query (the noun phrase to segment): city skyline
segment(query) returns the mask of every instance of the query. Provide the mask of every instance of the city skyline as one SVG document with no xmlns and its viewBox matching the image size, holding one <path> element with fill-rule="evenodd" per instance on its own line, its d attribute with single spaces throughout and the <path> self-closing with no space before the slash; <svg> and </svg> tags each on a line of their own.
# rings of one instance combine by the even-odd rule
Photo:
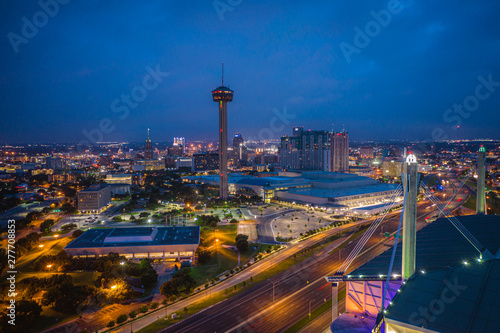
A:
<svg viewBox="0 0 500 333">
<path fill-rule="evenodd" d="M 500 198 L 500 30 L 498 1 L 454 1 L 378 0 L 366 2 L 228 0 L 165 2 L 39 0 L 35 1 L 4 1 L 0 6 L 0 190 L 0 304 L 0 331 L 29 333 L 88 332 L 187 332 L 318 333 L 447 332 L 500 332 L 496 309 L 500 310 Z"/>
<path fill-rule="evenodd" d="M 102 141 L 143 141 L 144 127 L 157 134 L 156 141 L 166 141 L 175 136 L 191 136 L 192 140 L 215 140 L 216 116 L 206 88 L 219 82 L 220 61 L 226 61 L 226 75 L 232 89 L 241 91 L 233 103 L 228 125 L 229 133 L 240 132 L 245 138 L 273 137 L 278 140 L 292 125 L 303 124 L 313 129 L 347 126 L 356 140 L 410 140 L 499 138 L 494 126 L 500 120 L 495 108 L 500 99 L 497 93 L 499 66 L 496 62 L 500 51 L 495 46 L 499 28 L 495 21 L 500 4 L 481 2 L 473 5 L 448 2 L 437 4 L 402 1 L 390 8 L 391 2 L 379 1 L 365 5 L 286 2 L 288 4 L 242 3 L 224 10 L 211 4 L 169 5 L 154 2 L 138 7 L 96 3 L 88 7 L 75 3 L 59 4 L 56 13 L 29 35 L 24 25 L 44 9 L 37 3 L 27 4 L 11 3 L 3 4 L 2 42 L 0 72 L 0 98 L 5 101 L 0 136 L 0 143 L 61 142 L 78 142 L 89 139 L 83 134 L 104 128 Z M 121 97 L 133 94 L 138 98 L 135 102 Z M 18 122 L 20 116 L 24 120 L 21 127 Z M 385 128 L 391 128 L 390 138 Z M 118 15 L 109 16 L 110 10 Z"/>
</svg>

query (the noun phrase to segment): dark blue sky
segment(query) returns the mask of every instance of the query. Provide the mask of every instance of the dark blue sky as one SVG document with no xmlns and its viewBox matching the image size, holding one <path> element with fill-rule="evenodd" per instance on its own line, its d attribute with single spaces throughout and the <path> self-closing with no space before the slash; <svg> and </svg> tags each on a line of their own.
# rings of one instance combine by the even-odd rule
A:
<svg viewBox="0 0 500 333">
<path fill-rule="evenodd" d="M 307 129 L 341 129 L 344 123 L 353 140 L 414 139 L 431 139 L 433 130 L 440 128 L 450 138 L 499 137 L 500 75 L 500 1 L 403 1 L 384 28 L 374 23 L 371 11 L 378 12 L 388 7 L 388 1 L 295 1 L 219 0 L 226 6 L 222 21 L 212 1 L 67 1 L 52 18 L 39 13 L 42 9 L 36 1 L 11 1 L 0 4 L 0 92 L 1 108 L 0 143 L 55 142 L 77 142 L 86 139 L 83 130 L 99 129 L 99 124 L 104 118 L 104 128 L 113 128 L 102 135 L 104 141 L 122 140 L 143 141 L 149 126 L 152 141 L 166 141 L 175 136 L 185 136 L 188 140 L 217 138 L 217 105 L 211 99 L 210 91 L 220 85 L 220 60 L 225 64 L 225 83 L 235 90 L 234 100 L 229 106 L 229 133 L 242 132 L 244 137 L 277 137 L 291 132 L 291 125 L 302 125 Z M 121 96 L 132 92 L 143 99 L 125 112 Z M 371 28 L 368 46 L 355 43 L 356 27 L 363 30 Z M 169 74 L 160 76 L 157 88 L 154 80 L 146 77 L 149 90 L 142 88 L 149 67 Z M 23 31 L 23 16 L 32 24 L 34 14 L 39 25 L 38 32 Z M 293 116 L 282 129 L 282 120 L 276 118 L 273 108 Z M 347 60 L 340 46 L 348 45 L 359 48 Z M 465 101 L 470 112 L 446 110 Z M 494 83 L 479 88 L 479 99 L 475 89 L 482 82 L 479 76 Z"/>
</svg>

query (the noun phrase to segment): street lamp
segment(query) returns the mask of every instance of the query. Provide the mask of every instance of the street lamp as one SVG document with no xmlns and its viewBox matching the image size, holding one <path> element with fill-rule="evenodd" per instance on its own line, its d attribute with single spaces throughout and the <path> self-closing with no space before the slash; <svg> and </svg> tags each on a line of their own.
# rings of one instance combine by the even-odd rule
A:
<svg viewBox="0 0 500 333">
<path fill-rule="evenodd" d="M 117 287 L 117 285 L 113 285 L 112 287 L 111 285 L 111 289 L 116 289 Z"/>
<path fill-rule="evenodd" d="M 313 299 L 314 300 L 310 300 L 309 303 L 309 319 L 311 319 L 311 302 L 315 300 Z"/>
<path fill-rule="evenodd" d="M 40 244 L 39 247 L 42 248 L 45 246 L 42 244 Z"/>
</svg>

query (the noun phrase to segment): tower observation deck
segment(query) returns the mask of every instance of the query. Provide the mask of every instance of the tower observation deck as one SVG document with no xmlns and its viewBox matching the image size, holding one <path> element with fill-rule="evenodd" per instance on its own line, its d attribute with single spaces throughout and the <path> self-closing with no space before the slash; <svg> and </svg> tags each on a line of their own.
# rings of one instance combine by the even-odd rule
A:
<svg viewBox="0 0 500 333">
<path fill-rule="evenodd" d="M 220 168 L 220 199 L 228 199 L 228 192 L 227 155 L 228 142 L 227 131 L 227 103 L 232 101 L 234 91 L 225 86 L 223 80 L 223 63 L 222 66 L 222 85 L 212 91 L 213 102 L 219 102 L 219 146 Z"/>
</svg>

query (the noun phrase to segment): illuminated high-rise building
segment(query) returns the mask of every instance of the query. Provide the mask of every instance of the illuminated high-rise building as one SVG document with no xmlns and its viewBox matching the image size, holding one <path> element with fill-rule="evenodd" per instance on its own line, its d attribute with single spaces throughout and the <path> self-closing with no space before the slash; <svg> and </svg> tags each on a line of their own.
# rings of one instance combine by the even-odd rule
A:
<svg viewBox="0 0 500 333">
<path fill-rule="evenodd" d="M 280 159 L 281 168 L 287 170 L 315 170 L 328 171 L 330 160 L 330 153 L 329 132 L 324 130 L 314 131 L 304 131 L 302 127 L 293 127 L 293 136 L 284 136 L 281 138 Z"/>
<path fill-rule="evenodd" d="M 185 138 L 183 137 L 174 137 L 174 139 L 173 146 L 175 147 L 182 148 L 182 154 L 185 154 Z"/>
<path fill-rule="evenodd" d="M 225 86 L 223 80 L 223 63 L 222 66 L 222 85 L 214 90 L 212 91 L 213 101 L 219 103 L 219 144 L 220 166 L 220 199 L 228 199 L 228 185 L 227 162 L 228 158 L 227 153 L 228 144 L 227 131 L 227 103 L 232 101 L 234 91 Z"/>
<path fill-rule="evenodd" d="M 342 132 L 336 133 L 332 133 L 330 142 L 331 152 L 331 161 L 330 170 L 334 172 L 349 172 L 349 134 L 344 129 Z"/>
<path fill-rule="evenodd" d="M 243 157 L 244 141 L 242 136 L 241 133 L 237 133 L 234 135 L 233 142 L 233 152 L 234 156 L 238 159 L 242 159 Z"/>
<path fill-rule="evenodd" d="M 145 144 L 144 151 L 144 159 L 149 160 L 153 159 L 153 150 L 152 143 L 149 137 L 149 127 L 148 130 L 148 137 Z"/>
</svg>

